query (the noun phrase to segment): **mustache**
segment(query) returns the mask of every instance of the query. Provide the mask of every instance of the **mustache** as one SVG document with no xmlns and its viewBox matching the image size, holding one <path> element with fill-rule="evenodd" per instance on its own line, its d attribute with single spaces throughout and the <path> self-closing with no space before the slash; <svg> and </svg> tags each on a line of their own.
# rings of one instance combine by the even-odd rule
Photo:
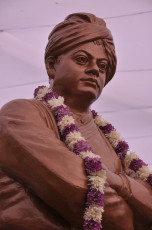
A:
<svg viewBox="0 0 152 230">
<path fill-rule="evenodd" d="M 98 87 L 99 88 L 100 88 L 99 84 L 96 78 L 89 77 L 87 78 L 83 78 L 80 80 L 84 81 L 88 81 L 96 83 L 96 84 Z"/>
</svg>

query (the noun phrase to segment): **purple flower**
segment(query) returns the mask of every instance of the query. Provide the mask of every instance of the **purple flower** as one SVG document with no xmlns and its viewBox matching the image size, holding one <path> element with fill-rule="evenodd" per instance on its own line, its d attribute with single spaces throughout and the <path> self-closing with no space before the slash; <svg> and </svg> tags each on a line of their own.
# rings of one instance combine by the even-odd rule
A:
<svg viewBox="0 0 152 230">
<path fill-rule="evenodd" d="M 94 118 L 98 115 L 96 111 L 94 110 L 90 111 L 92 112 L 93 118 Z"/>
<path fill-rule="evenodd" d="M 60 112 L 64 111 L 65 107 L 62 105 L 59 106 L 55 107 L 54 106 L 53 111 L 54 115 L 57 116 Z"/>
<path fill-rule="evenodd" d="M 150 174 L 147 179 L 147 181 L 152 187 L 152 174 Z"/>
<path fill-rule="evenodd" d="M 110 133 L 110 132 L 115 130 L 114 126 L 110 125 L 112 124 L 108 124 L 104 126 L 101 126 L 99 127 L 104 134 L 106 134 Z"/>
<path fill-rule="evenodd" d="M 52 99 L 52 98 L 56 98 L 57 100 L 58 96 L 57 93 L 53 92 L 50 92 L 46 93 L 46 94 L 43 98 L 46 102 Z"/>
<path fill-rule="evenodd" d="M 72 114 L 69 109 L 68 107 L 64 107 L 63 105 L 59 106 L 58 106 L 54 108 L 53 107 L 53 112 L 57 119 L 57 122 L 60 122 L 65 115 L 72 116 Z"/>
<path fill-rule="evenodd" d="M 83 229 L 86 230 L 101 230 L 102 228 L 102 226 L 100 222 L 97 222 L 92 219 L 90 220 L 85 220 L 83 224 Z"/>
<path fill-rule="evenodd" d="M 142 160 L 138 158 L 139 159 L 133 159 L 130 164 L 129 167 L 131 169 L 135 171 L 135 172 L 139 170 L 139 168 L 140 168 L 145 165 L 146 167 L 147 163 L 146 165 Z"/>
<path fill-rule="evenodd" d="M 62 133 L 63 140 L 65 140 L 67 135 L 71 132 L 78 131 L 78 129 L 76 125 L 74 124 L 69 124 L 71 125 L 66 125 L 63 130 Z"/>
<path fill-rule="evenodd" d="M 99 171 L 103 169 L 102 165 L 101 160 L 100 158 L 94 158 L 86 157 L 84 161 L 85 165 L 85 169 L 87 173 L 88 174 Z"/>
<path fill-rule="evenodd" d="M 87 194 L 87 200 L 86 204 L 88 208 L 91 204 L 92 204 L 94 203 L 101 206 L 104 206 L 104 194 L 97 190 L 97 189 L 94 189 L 90 190 Z"/>
<path fill-rule="evenodd" d="M 73 152 L 77 153 L 75 154 L 80 154 L 80 152 L 85 151 L 92 151 L 93 153 L 93 151 L 90 145 L 87 141 L 82 141 L 84 140 L 80 141 L 79 141 L 75 144 Z"/>
<path fill-rule="evenodd" d="M 34 91 L 34 97 L 36 97 L 38 93 L 39 90 L 46 87 L 47 86 L 38 86 Z"/>
<path fill-rule="evenodd" d="M 124 141 L 120 141 L 116 147 L 115 149 L 116 153 L 123 153 L 124 155 L 125 156 L 129 148 L 128 144 L 126 144 L 128 143 Z"/>
<path fill-rule="evenodd" d="M 117 153 L 117 154 L 120 160 L 124 160 L 126 156 L 126 153 L 121 152 Z"/>
</svg>

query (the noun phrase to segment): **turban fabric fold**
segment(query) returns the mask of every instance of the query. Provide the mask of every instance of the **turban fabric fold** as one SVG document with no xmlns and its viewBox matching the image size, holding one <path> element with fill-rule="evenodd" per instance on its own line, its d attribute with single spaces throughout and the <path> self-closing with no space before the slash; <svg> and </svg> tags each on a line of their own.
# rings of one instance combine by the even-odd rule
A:
<svg viewBox="0 0 152 230">
<path fill-rule="evenodd" d="M 45 54 L 45 59 L 49 56 L 54 56 L 56 57 L 76 47 L 77 46 L 87 42 L 96 40 L 101 39 L 107 55 L 108 59 L 108 66 L 106 75 L 106 83 L 110 81 L 114 74 L 116 69 L 116 62 L 117 62 L 115 53 L 115 49 L 112 36 L 110 31 L 106 26 L 106 24 L 104 20 L 99 18 L 92 14 L 86 13 L 74 13 L 76 14 L 71 14 L 65 18 L 65 20 L 54 27 L 48 38 L 48 43 L 46 47 Z"/>
</svg>

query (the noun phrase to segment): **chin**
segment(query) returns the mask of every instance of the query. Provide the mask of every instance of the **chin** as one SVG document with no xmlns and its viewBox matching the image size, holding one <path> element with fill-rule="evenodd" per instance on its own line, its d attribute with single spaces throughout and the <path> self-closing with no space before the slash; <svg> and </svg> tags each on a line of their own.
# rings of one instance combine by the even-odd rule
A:
<svg viewBox="0 0 152 230">
<path fill-rule="evenodd" d="M 97 100 L 101 93 L 97 92 L 97 90 L 92 89 L 88 88 L 90 89 L 84 89 L 81 91 L 79 91 L 79 97 L 84 97 L 82 98 L 88 100 L 86 101 L 91 101 L 91 103 Z"/>
<path fill-rule="evenodd" d="M 102 87 L 99 88 L 96 84 L 93 83 L 93 84 L 89 82 L 84 82 L 86 83 L 82 85 L 77 88 L 77 91 L 80 92 L 81 95 L 88 95 L 88 96 L 91 100 L 91 97 L 93 101 L 97 100 L 97 99 L 100 95 L 102 91 Z"/>
</svg>

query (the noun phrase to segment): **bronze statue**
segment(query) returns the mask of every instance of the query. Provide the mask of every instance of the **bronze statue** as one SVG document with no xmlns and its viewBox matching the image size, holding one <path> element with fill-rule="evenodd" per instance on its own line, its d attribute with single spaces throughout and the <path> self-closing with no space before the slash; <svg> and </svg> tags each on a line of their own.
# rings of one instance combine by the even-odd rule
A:
<svg viewBox="0 0 152 230">
<path fill-rule="evenodd" d="M 127 156 L 128 144 L 118 136 L 114 127 L 98 116 L 96 112 L 90 110 L 90 106 L 100 95 L 104 86 L 113 78 L 116 68 L 116 55 L 112 36 L 103 19 L 87 13 L 78 13 L 70 15 L 61 23 L 54 28 L 49 37 L 45 53 L 45 59 L 46 67 L 49 78 L 53 83 L 52 89 L 42 86 L 37 88 L 34 93 L 35 99 L 30 100 L 22 99 L 13 101 L 3 106 L 0 112 L 0 189 L 0 230 L 35 230 L 76 230 L 80 229 L 89 230 L 140 230 L 152 229 L 152 222 L 152 175 L 148 170 L 147 165 L 134 154 Z"/>
</svg>

